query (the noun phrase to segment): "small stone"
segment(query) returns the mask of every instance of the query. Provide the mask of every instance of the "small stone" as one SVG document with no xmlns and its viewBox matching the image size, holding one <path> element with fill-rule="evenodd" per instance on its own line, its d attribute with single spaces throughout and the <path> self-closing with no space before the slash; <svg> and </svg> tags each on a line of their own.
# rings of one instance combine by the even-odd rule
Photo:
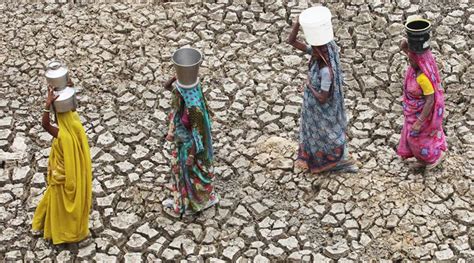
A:
<svg viewBox="0 0 474 263">
<path fill-rule="evenodd" d="M 399 23 L 396 23 L 392 24 L 386 29 L 388 33 L 392 36 L 400 35 L 400 34 L 404 32 L 404 25 Z"/>
<path fill-rule="evenodd" d="M 13 173 L 12 180 L 15 182 L 22 182 L 26 177 L 27 179 L 28 174 L 30 170 L 31 169 L 27 166 L 23 166 L 25 167 L 15 168 Z"/>
<path fill-rule="evenodd" d="M 239 205 L 235 211 L 235 214 L 239 215 L 241 217 L 246 220 L 249 220 L 251 217 L 250 213 L 243 207 L 245 206 Z"/>
<path fill-rule="evenodd" d="M 350 250 L 346 242 L 341 241 L 331 246 L 325 247 L 324 249 L 324 253 L 325 255 L 334 259 L 339 259 L 347 256 L 348 255 Z"/>
<path fill-rule="evenodd" d="M 474 212 L 471 212 L 467 210 L 455 210 L 453 213 L 455 218 L 463 223 L 467 225 L 472 225 L 474 222 Z"/>
<path fill-rule="evenodd" d="M 97 144 L 103 146 L 108 146 L 112 145 L 115 141 L 115 139 L 111 132 L 108 131 L 100 135 L 99 136 L 97 140 Z"/>
<path fill-rule="evenodd" d="M 126 232 L 130 231 L 133 226 L 137 223 L 139 222 L 139 217 L 135 214 L 123 212 L 119 212 L 116 217 L 111 218 L 110 222 L 112 227 L 120 231 Z"/>
<path fill-rule="evenodd" d="M 363 233 L 362 232 L 360 239 L 360 243 L 364 246 L 366 246 L 370 244 L 372 240 L 371 239 L 367 234 Z"/>
<path fill-rule="evenodd" d="M 13 131 L 9 130 L 5 129 L 7 130 L 0 130 L 0 140 L 7 140 L 10 135 L 12 132 Z M 48 136 L 46 140 L 45 138 L 45 141 L 49 141 L 50 137 L 51 136 L 46 135 Z"/>
<path fill-rule="evenodd" d="M 387 216 L 386 228 L 388 229 L 392 229 L 396 227 L 398 225 L 399 219 L 397 216 L 392 214 L 388 218 Z"/>
<path fill-rule="evenodd" d="M 25 143 L 26 139 L 22 135 L 18 134 L 17 134 L 10 148 L 13 152 L 23 153 L 24 154 L 26 153 L 28 149 L 28 145 Z"/>
<path fill-rule="evenodd" d="M 234 261 L 236 260 L 240 253 L 240 248 L 236 246 L 230 246 L 226 248 L 225 248 L 221 255 L 225 256 L 223 257 L 233 262 Z"/>
<path fill-rule="evenodd" d="M 323 255 L 319 253 L 315 254 L 313 254 L 313 262 L 324 263 L 331 263 L 332 261 L 331 259 L 326 257 Z"/>
<path fill-rule="evenodd" d="M 356 220 L 352 219 L 348 220 L 347 219 L 344 223 L 344 227 L 348 229 L 358 229 L 359 227 L 359 226 Z"/>
<path fill-rule="evenodd" d="M 160 233 L 154 229 L 153 229 L 149 227 L 149 223 L 148 222 L 138 228 L 137 231 L 137 232 L 142 234 L 146 236 L 150 239 L 152 239 Z"/>
<path fill-rule="evenodd" d="M 91 257 L 95 254 L 96 248 L 96 244 L 94 243 L 92 243 L 87 246 L 79 249 L 77 256 L 80 259 L 86 259 L 93 258 Z"/>
<path fill-rule="evenodd" d="M 112 255 L 117 256 L 122 252 L 120 250 L 117 246 L 113 246 L 108 250 L 108 254 Z"/>
<path fill-rule="evenodd" d="M 270 263 L 270 260 L 267 258 L 259 254 L 257 255 L 256 255 L 253 261 L 255 263 Z"/>
<path fill-rule="evenodd" d="M 98 197 L 96 198 L 97 204 L 100 207 L 110 207 L 112 205 L 114 198 L 116 194 L 114 193 L 113 193 L 109 195 L 104 197 Z"/>
<path fill-rule="evenodd" d="M 200 250 L 198 254 L 204 257 L 210 257 L 217 256 L 217 250 L 215 246 L 213 245 L 202 245 Z"/>
<path fill-rule="evenodd" d="M 203 240 L 203 243 L 206 244 L 211 244 L 215 243 L 215 242 L 218 238 L 220 234 L 221 233 L 214 228 L 212 227 L 207 227 L 205 230 L 205 236 Z"/>
<path fill-rule="evenodd" d="M 0 128 L 6 128 L 10 129 L 12 127 L 13 119 L 12 117 L 4 117 L 0 118 Z"/>
<path fill-rule="evenodd" d="M 288 251 L 292 251 L 298 248 L 299 247 L 298 240 L 293 236 L 286 239 L 281 239 L 277 242 L 282 246 L 285 247 Z"/>
<path fill-rule="evenodd" d="M 123 185 L 124 187 L 125 183 L 123 179 L 121 178 L 113 178 L 115 179 L 108 180 L 104 183 L 106 188 L 110 191 L 114 191 L 120 189 Z"/>
<path fill-rule="evenodd" d="M 255 203 L 250 206 L 253 213 L 256 215 L 257 219 L 257 220 L 262 218 L 263 217 L 267 216 L 270 211 L 269 210 L 267 207 L 262 205 L 262 204 L 258 202 L 256 203 Z"/>
<path fill-rule="evenodd" d="M 448 248 L 446 249 L 441 251 L 437 251 L 433 254 L 435 254 L 435 260 L 442 261 L 449 261 L 454 259 L 454 254 L 452 250 Z"/>
<path fill-rule="evenodd" d="M 123 161 L 125 162 L 120 162 L 116 164 L 123 173 L 127 173 L 133 170 L 136 167 L 133 164 L 127 161 Z M 119 186 L 123 185 L 123 179 L 121 183 L 119 179 L 118 181 L 113 181 L 115 182 L 111 184 L 111 187 L 115 187 L 114 183 L 115 184 L 118 184 Z"/>
<path fill-rule="evenodd" d="M 132 251 L 142 251 L 146 242 L 147 242 L 146 238 L 145 238 L 139 234 L 138 234 L 135 233 L 130 236 L 129 240 L 126 245 Z"/>
<path fill-rule="evenodd" d="M 337 226 L 338 224 L 338 222 L 335 217 L 329 214 L 326 214 L 321 221 L 322 224 L 325 225 Z"/>
<path fill-rule="evenodd" d="M 286 56 L 282 56 L 283 62 L 287 67 L 293 67 L 298 66 L 300 65 L 302 61 L 302 57 L 301 56 L 293 55 L 288 55 Z"/>
<path fill-rule="evenodd" d="M 166 238 L 162 237 L 159 238 L 159 239 L 154 242 L 151 246 L 149 246 L 148 250 L 149 250 L 159 255 L 159 254 L 161 251 L 165 242 L 167 242 Z"/>
<path fill-rule="evenodd" d="M 382 228 L 379 227 L 375 225 L 372 227 L 371 227 L 369 231 L 371 235 L 374 239 L 378 238 L 382 233 Z"/>
<path fill-rule="evenodd" d="M 264 113 L 259 116 L 259 118 L 264 124 L 268 124 L 273 122 L 279 118 L 279 115 L 274 115 L 266 111 Z"/>
<path fill-rule="evenodd" d="M 300 251 L 296 251 L 290 254 L 288 258 L 289 262 L 303 262 L 303 258 L 308 255 L 311 255 L 311 251 L 309 250 L 302 250 Z M 318 261 L 313 261 L 316 262 L 320 262 Z"/>
<path fill-rule="evenodd" d="M 410 0 L 396 0 L 397 6 L 402 9 L 408 8 L 409 7 L 411 3 Z"/>
<path fill-rule="evenodd" d="M 255 226 L 247 226 L 249 227 L 244 227 L 242 231 L 241 232 L 241 236 L 245 238 L 246 240 L 250 240 L 253 241 L 257 239 L 257 235 L 255 230 L 254 227 Z"/>
<path fill-rule="evenodd" d="M 116 262 L 117 260 L 118 259 L 114 256 L 110 256 L 104 253 L 97 253 L 93 258 L 94 261 L 97 262 Z"/>
<path fill-rule="evenodd" d="M 270 244 L 268 248 L 264 251 L 264 255 L 265 255 L 273 259 L 277 259 L 275 260 L 281 259 L 279 260 L 283 259 L 283 258 L 285 251 L 282 249 L 273 245 L 274 244 Z"/>
<path fill-rule="evenodd" d="M 22 257 L 21 251 L 17 250 L 13 250 L 15 251 L 10 251 L 5 254 L 5 258 L 7 262 L 9 261 L 13 261 L 20 260 Z"/>
<path fill-rule="evenodd" d="M 134 263 L 143 262 L 142 257 L 142 253 L 129 253 L 131 252 L 124 254 L 124 259 L 123 259 L 125 263 Z"/>
<path fill-rule="evenodd" d="M 181 254 L 182 253 L 178 250 L 170 249 L 168 248 L 164 250 L 161 256 L 165 259 L 168 260 L 175 260 L 180 258 Z"/>
</svg>

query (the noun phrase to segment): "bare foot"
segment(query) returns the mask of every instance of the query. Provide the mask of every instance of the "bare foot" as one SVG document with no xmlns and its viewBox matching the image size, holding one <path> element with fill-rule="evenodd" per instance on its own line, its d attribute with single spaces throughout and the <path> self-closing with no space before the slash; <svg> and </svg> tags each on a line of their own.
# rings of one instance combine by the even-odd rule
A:
<svg viewBox="0 0 474 263">
<path fill-rule="evenodd" d="M 307 171 L 309 169 L 307 163 L 305 161 L 301 160 L 296 160 L 294 163 L 294 169 L 295 173 L 300 174 L 298 173 L 303 173 Z"/>
<path fill-rule="evenodd" d="M 410 166 L 409 164 L 410 168 L 415 169 L 420 169 L 426 167 L 426 163 L 418 161 L 414 161 L 416 162 L 410 163 Z"/>
<path fill-rule="evenodd" d="M 435 163 L 426 165 L 426 170 L 431 170 L 435 168 L 445 159 L 446 155 L 447 154 L 443 151 L 442 151 L 440 156 L 436 162 Z"/>
<path fill-rule="evenodd" d="M 170 133 L 168 133 L 166 137 L 166 140 L 170 142 L 174 141 L 174 135 Z"/>
</svg>

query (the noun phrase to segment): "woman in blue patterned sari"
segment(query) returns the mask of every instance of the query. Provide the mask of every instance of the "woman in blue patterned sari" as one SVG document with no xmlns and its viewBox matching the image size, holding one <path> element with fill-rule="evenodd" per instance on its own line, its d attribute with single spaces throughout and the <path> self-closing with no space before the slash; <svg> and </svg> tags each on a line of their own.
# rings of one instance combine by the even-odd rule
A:
<svg viewBox="0 0 474 263">
<path fill-rule="evenodd" d="M 341 67 L 339 59 L 338 48 L 334 41 L 321 46 L 315 46 L 307 45 L 297 40 L 297 36 L 300 25 L 297 18 L 287 42 L 297 49 L 303 51 L 311 56 L 308 65 L 308 77 L 306 85 L 304 85 L 304 95 L 300 125 L 299 144 L 298 156 L 295 166 L 300 169 L 308 170 L 312 173 L 319 173 L 328 171 L 354 172 L 357 170 L 348 156 L 346 132 L 347 122 L 344 106 L 343 79 Z"/>
</svg>

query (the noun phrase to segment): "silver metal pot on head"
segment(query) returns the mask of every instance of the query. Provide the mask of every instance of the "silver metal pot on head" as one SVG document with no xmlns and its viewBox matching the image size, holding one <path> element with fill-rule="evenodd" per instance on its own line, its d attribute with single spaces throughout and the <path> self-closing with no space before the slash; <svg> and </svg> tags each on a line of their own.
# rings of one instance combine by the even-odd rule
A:
<svg viewBox="0 0 474 263">
<path fill-rule="evenodd" d="M 47 80 L 48 84 L 54 87 L 55 90 L 61 90 L 65 88 L 66 88 L 67 84 L 68 74 L 68 70 L 66 66 L 62 63 L 59 61 L 53 61 L 49 63 L 48 64 L 45 75 Z"/>
<path fill-rule="evenodd" d="M 55 91 L 54 94 L 59 96 L 53 103 L 53 109 L 54 111 L 59 113 L 66 112 L 76 109 L 77 107 L 76 90 L 71 87 L 67 87 L 63 89 L 58 91 Z"/>
<path fill-rule="evenodd" d="M 198 73 L 203 57 L 202 53 L 198 50 L 193 48 L 182 48 L 175 51 L 172 57 L 172 60 L 175 66 L 177 77 L 177 81 L 179 86 L 186 88 L 190 88 L 196 86 L 199 80 L 198 77 Z"/>
</svg>

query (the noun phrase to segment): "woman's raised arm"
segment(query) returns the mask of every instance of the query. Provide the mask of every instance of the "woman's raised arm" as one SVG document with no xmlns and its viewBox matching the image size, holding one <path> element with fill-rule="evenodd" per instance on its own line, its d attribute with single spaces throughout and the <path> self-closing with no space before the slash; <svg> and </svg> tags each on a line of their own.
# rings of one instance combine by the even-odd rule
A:
<svg viewBox="0 0 474 263">
<path fill-rule="evenodd" d="M 170 79 L 164 84 L 164 88 L 169 91 L 172 91 L 173 87 L 172 89 L 172 85 L 177 79 L 175 75 L 174 77 L 173 77 Z"/>
<path fill-rule="evenodd" d="M 59 129 L 56 127 L 51 125 L 50 120 L 50 109 L 53 102 L 59 97 L 54 95 L 52 86 L 48 86 L 48 95 L 46 101 L 45 107 L 43 110 L 42 123 L 42 127 L 51 135 L 56 138 L 57 138 Z"/>
<path fill-rule="evenodd" d="M 300 26 L 299 21 L 299 17 L 297 17 L 292 28 L 292 30 L 288 38 L 287 43 L 291 45 L 297 49 L 302 51 L 305 52 L 306 52 L 306 45 L 302 42 L 298 40 L 297 41 L 297 36 L 299 29 Z"/>
</svg>

